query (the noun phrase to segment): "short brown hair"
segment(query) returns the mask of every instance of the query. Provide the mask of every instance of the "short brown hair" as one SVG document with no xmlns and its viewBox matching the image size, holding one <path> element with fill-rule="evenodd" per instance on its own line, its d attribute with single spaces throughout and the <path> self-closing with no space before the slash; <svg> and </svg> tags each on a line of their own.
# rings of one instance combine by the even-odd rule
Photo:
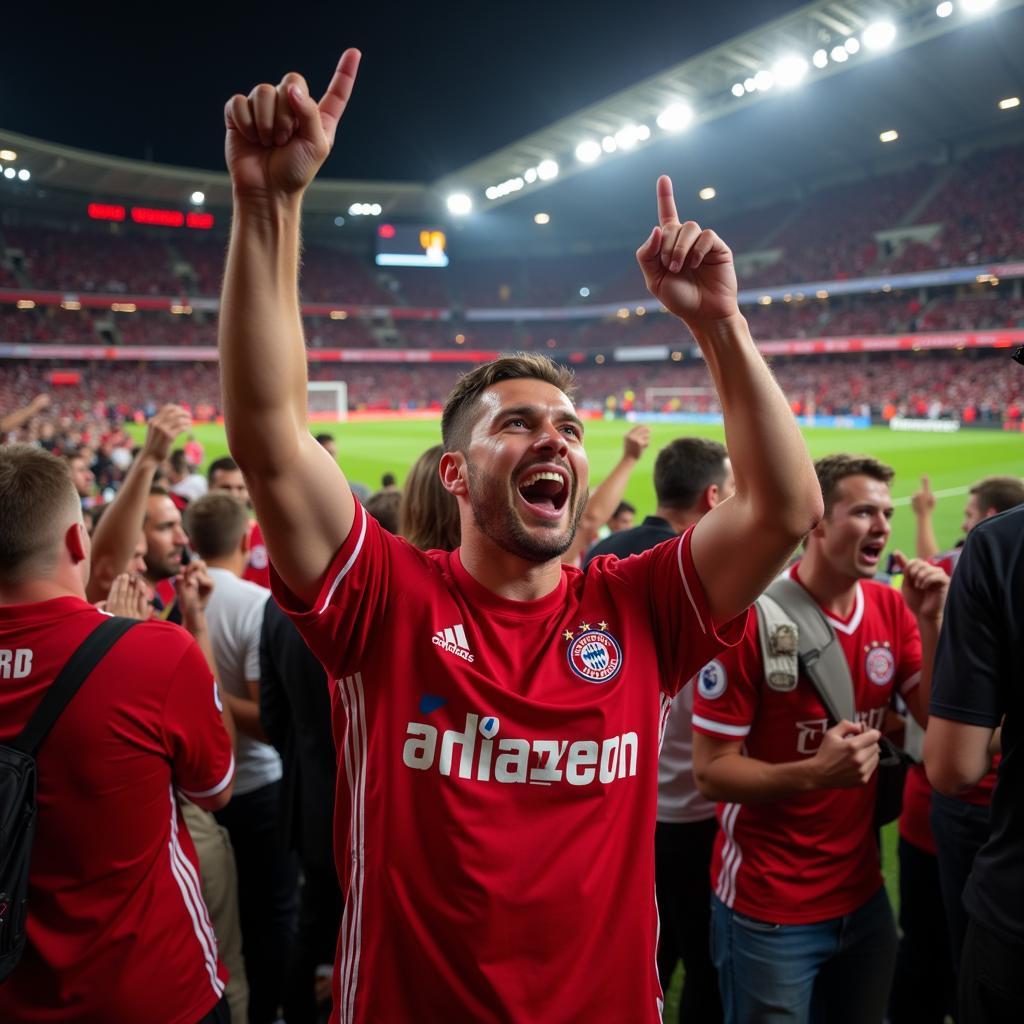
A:
<svg viewBox="0 0 1024 1024">
<path fill-rule="evenodd" d="M 1009 476 L 991 476 L 981 480 L 970 488 L 969 494 L 975 496 L 977 505 L 984 514 L 990 509 L 994 509 L 997 514 L 1024 503 L 1024 481 L 1017 477 Z"/>
<path fill-rule="evenodd" d="M 872 457 L 840 453 L 823 457 L 813 464 L 821 490 L 824 503 L 824 512 L 827 517 L 838 496 L 837 491 L 839 483 L 844 479 L 851 476 L 863 475 L 888 485 L 894 477 L 894 470 L 889 466 Z"/>
<path fill-rule="evenodd" d="M 439 462 L 446 449 L 442 445 L 435 445 L 423 453 L 412 467 L 406 479 L 402 493 L 399 514 L 399 533 L 420 550 L 453 550 L 460 545 L 461 523 L 457 499 L 444 486 L 439 475 Z"/>
<path fill-rule="evenodd" d="M 248 512 L 242 502 L 227 492 L 213 491 L 190 503 L 185 509 L 185 529 L 193 548 L 202 559 L 226 557 L 236 551 L 242 538 L 249 528 Z"/>
<path fill-rule="evenodd" d="M 399 515 L 401 499 L 401 492 L 397 490 L 377 491 L 364 504 L 365 510 L 376 519 L 385 530 L 392 534 L 399 534 Z"/>
<path fill-rule="evenodd" d="M 462 450 L 466 447 L 475 405 L 482 392 L 501 381 L 519 379 L 537 379 L 553 385 L 561 390 L 572 400 L 576 385 L 573 372 L 541 354 L 520 352 L 491 361 L 478 367 L 460 377 L 445 403 L 441 420 L 442 440 L 446 451 Z"/>
<path fill-rule="evenodd" d="M 81 516 L 81 503 L 72 482 L 68 462 L 28 443 L 0 446 L 0 582 L 15 584 L 51 573 L 59 560 L 59 545 L 66 529 Z"/>
<path fill-rule="evenodd" d="M 716 484 L 721 488 L 726 476 L 726 461 L 728 454 L 724 445 L 711 439 L 691 437 L 675 438 L 659 452 L 654 466 L 654 484 L 658 505 L 662 507 L 680 510 L 691 510 L 709 485 Z"/>
</svg>

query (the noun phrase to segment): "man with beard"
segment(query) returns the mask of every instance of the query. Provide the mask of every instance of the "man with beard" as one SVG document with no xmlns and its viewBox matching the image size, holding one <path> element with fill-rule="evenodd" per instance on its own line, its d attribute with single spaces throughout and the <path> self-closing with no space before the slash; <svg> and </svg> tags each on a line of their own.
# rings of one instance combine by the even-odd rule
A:
<svg viewBox="0 0 1024 1024">
<path fill-rule="evenodd" d="M 423 553 L 380 529 L 355 500 L 341 470 L 306 430 L 306 362 L 297 291 L 301 195 L 329 153 L 361 56 L 349 49 L 319 105 L 297 73 L 228 101 L 226 150 L 236 206 L 219 323 L 225 415 L 230 447 L 244 474 L 271 554 L 274 593 L 333 680 L 339 779 L 335 821 L 336 861 L 347 897 L 335 967 L 333 1020 L 661 1021 L 662 998 L 656 971 L 653 843 L 659 735 L 672 693 L 723 645 L 740 638 L 749 606 L 821 514 L 821 491 L 787 403 L 757 352 L 739 308 L 731 252 L 712 232 L 678 219 L 668 178 L 658 180 L 659 222 L 636 254 L 650 292 L 695 333 L 718 388 L 734 460 L 736 492 L 687 532 L 630 560 L 600 562 L 585 575 L 561 564 L 587 499 L 588 469 L 581 422 L 569 397 L 571 374 L 539 355 L 517 355 L 480 366 L 460 380 L 443 409 L 440 476 L 460 505 L 461 548 Z"/>
</svg>

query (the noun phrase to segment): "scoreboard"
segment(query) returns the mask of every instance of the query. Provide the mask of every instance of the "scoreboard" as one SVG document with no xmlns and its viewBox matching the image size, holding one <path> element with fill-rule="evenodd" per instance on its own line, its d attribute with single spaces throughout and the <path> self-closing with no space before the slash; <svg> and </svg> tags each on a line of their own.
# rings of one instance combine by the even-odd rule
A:
<svg viewBox="0 0 1024 1024">
<path fill-rule="evenodd" d="M 395 225 L 385 223 L 378 226 L 376 233 L 375 264 L 384 267 L 445 267 L 449 264 L 446 233 L 439 228 L 426 225 Z"/>
</svg>

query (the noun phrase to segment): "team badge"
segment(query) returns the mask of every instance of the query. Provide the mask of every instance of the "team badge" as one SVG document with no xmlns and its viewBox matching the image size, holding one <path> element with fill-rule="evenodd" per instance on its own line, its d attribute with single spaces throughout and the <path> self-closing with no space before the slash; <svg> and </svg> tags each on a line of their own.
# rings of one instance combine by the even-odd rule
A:
<svg viewBox="0 0 1024 1024">
<path fill-rule="evenodd" d="M 721 662 L 716 659 L 708 663 L 699 673 L 697 685 L 700 696 L 708 700 L 714 700 L 722 696 L 727 687 L 727 673 Z"/>
<path fill-rule="evenodd" d="M 870 681 L 876 685 L 883 686 L 891 682 L 895 673 L 895 659 L 888 643 L 881 644 L 877 643 L 865 647 L 866 654 L 865 667 L 866 673 Z"/>
<path fill-rule="evenodd" d="M 567 654 L 570 668 L 578 677 L 595 684 L 602 684 L 613 678 L 620 670 L 623 658 L 620 645 L 607 628 L 607 623 L 602 621 L 597 629 L 591 628 L 590 623 L 581 623 L 577 634 L 566 629 L 562 637 L 569 642 Z"/>
</svg>

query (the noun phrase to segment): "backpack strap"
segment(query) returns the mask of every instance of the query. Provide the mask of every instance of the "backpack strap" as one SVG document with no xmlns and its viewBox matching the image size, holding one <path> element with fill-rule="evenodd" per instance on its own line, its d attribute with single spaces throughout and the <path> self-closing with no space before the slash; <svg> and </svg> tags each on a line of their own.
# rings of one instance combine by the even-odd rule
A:
<svg viewBox="0 0 1024 1024">
<path fill-rule="evenodd" d="M 20 734 L 8 746 L 25 753 L 34 756 L 57 720 L 87 678 L 109 650 L 125 632 L 138 624 L 139 620 L 113 616 L 105 618 L 86 638 L 71 656 L 47 690 L 31 718 Z"/>
<path fill-rule="evenodd" d="M 842 720 L 855 721 L 853 685 L 848 664 L 831 625 L 818 605 L 807 591 L 797 582 L 787 575 L 775 580 L 766 590 L 767 596 L 786 612 L 796 626 L 799 663 L 817 692 L 834 724 Z"/>
</svg>

